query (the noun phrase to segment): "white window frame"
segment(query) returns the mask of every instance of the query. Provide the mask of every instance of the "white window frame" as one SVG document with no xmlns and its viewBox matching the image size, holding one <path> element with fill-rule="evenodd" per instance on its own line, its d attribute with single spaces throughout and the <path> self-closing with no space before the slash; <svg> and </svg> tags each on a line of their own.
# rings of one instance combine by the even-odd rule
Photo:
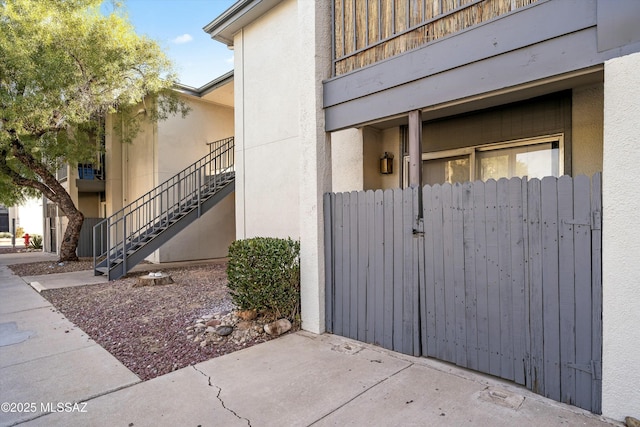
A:
<svg viewBox="0 0 640 427">
<path fill-rule="evenodd" d="M 429 160 L 434 160 L 465 156 L 469 156 L 470 166 L 470 177 L 469 181 L 474 181 L 478 179 L 476 173 L 476 152 L 500 150 L 506 148 L 510 148 L 558 142 L 559 157 L 558 168 L 558 173 L 561 177 L 564 173 L 564 134 L 560 133 L 534 137 L 500 142 L 473 146 L 456 149 L 438 151 L 434 152 L 422 152 L 422 161 Z M 403 159 L 403 186 L 407 188 L 408 184 L 409 155 L 405 155 Z"/>
</svg>

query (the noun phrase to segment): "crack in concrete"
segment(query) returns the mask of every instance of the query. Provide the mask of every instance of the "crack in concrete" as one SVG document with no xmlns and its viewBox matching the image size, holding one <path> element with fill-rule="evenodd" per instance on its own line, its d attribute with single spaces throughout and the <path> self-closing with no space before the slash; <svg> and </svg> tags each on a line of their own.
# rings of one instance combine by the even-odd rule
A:
<svg viewBox="0 0 640 427">
<path fill-rule="evenodd" d="M 223 399 L 221 398 L 222 388 L 212 383 L 211 377 L 198 369 L 194 366 L 192 366 L 194 370 L 207 378 L 208 382 L 208 386 L 216 388 L 218 390 L 216 396 L 217 399 L 225 410 L 229 412 L 233 415 L 240 420 L 246 421 L 248 426 L 252 427 L 251 421 L 244 417 L 242 417 L 233 410 L 227 407 Z"/>
</svg>

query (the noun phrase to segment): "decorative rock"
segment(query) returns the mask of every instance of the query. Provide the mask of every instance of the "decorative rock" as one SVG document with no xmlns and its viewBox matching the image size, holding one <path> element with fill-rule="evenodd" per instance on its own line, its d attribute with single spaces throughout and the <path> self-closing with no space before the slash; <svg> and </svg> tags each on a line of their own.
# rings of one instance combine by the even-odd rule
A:
<svg viewBox="0 0 640 427">
<path fill-rule="evenodd" d="M 220 325 L 221 323 L 221 321 L 217 319 L 212 319 L 208 321 L 207 321 L 205 325 L 208 327 L 215 327 Z"/>
<path fill-rule="evenodd" d="M 627 427 L 640 427 L 640 420 L 630 416 L 627 416 L 625 419 L 625 423 Z"/>
<path fill-rule="evenodd" d="M 251 322 L 247 321 L 240 321 L 236 326 L 236 328 L 240 331 L 245 331 L 251 328 Z"/>
<path fill-rule="evenodd" d="M 233 331 L 233 326 L 225 325 L 221 325 L 223 326 L 219 326 L 215 331 L 218 335 L 222 336 L 226 336 L 230 335 Z"/>
<path fill-rule="evenodd" d="M 200 343 L 200 347 L 203 348 L 207 345 L 207 341 L 205 340 L 204 340 Z"/>
<path fill-rule="evenodd" d="M 264 329 L 267 334 L 274 336 L 278 336 L 290 330 L 292 326 L 288 319 L 280 319 L 276 321 L 265 325 Z"/>
<path fill-rule="evenodd" d="M 243 311 L 239 311 L 236 313 L 239 318 L 246 321 L 253 320 L 257 317 L 257 311 L 255 310 L 245 310 Z"/>
<path fill-rule="evenodd" d="M 211 320 L 214 316 L 212 315 L 206 315 L 202 316 L 202 318 L 205 322 L 206 321 Z"/>
<path fill-rule="evenodd" d="M 210 326 L 209 325 L 206 329 L 206 332 L 212 333 L 216 332 L 216 329 L 214 327 Z"/>
</svg>

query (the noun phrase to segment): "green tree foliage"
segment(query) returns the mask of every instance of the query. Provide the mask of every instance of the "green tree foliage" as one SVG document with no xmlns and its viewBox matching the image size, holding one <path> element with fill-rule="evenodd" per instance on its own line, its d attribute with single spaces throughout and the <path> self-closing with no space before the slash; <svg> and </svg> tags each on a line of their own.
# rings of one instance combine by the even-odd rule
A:
<svg viewBox="0 0 640 427">
<path fill-rule="evenodd" d="M 126 129 L 125 141 L 130 141 L 139 130 L 139 118 L 131 113 L 143 103 L 149 113 L 144 119 L 158 120 L 177 113 L 186 114 L 187 108 L 171 89 L 176 82 L 171 63 L 155 41 L 136 34 L 118 3 L 113 3 L 111 13 L 100 13 L 101 0 L 0 0 L 0 202 L 11 206 L 27 195 L 39 192 L 58 205 L 68 218 L 69 223 L 61 245 L 61 260 L 73 260 L 83 218 L 68 193 L 55 179 L 55 171 L 64 164 L 92 163 L 101 149 L 99 143 L 105 117 L 112 113 L 119 121 L 117 129 Z"/>
</svg>

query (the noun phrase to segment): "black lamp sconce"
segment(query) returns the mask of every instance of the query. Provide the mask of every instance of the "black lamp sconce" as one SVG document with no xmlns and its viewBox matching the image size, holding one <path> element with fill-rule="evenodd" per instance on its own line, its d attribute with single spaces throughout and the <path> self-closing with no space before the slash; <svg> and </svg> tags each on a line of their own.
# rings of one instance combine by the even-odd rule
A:
<svg viewBox="0 0 640 427">
<path fill-rule="evenodd" d="M 383 174 L 392 174 L 393 172 L 393 158 L 394 158 L 393 154 L 386 152 L 382 155 L 384 156 L 380 158 L 380 173 Z"/>
</svg>

